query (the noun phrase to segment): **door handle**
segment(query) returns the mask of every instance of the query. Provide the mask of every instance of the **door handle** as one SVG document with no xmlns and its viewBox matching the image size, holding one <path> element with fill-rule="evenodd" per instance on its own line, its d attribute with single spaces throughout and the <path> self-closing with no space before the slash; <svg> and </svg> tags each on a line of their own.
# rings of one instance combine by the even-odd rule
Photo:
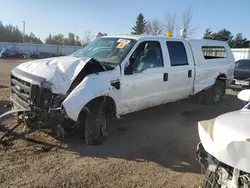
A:
<svg viewBox="0 0 250 188">
<path fill-rule="evenodd" d="M 188 73 L 188 78 L 191 78 L 192 76 L 192 70 L 189 70 Z"/>
<path fill-rule="evenodd" d="M 165 82 L 168 81 L 168 73 L 164 73 L 163 78 L 164 83 Z"/>
</svg>

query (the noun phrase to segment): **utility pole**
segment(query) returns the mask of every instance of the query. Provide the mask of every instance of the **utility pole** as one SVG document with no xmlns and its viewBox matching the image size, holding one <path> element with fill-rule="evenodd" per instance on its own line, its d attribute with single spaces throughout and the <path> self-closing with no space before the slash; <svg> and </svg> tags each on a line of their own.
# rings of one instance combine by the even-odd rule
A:
<svg viewBox="0 0 250 188">
<path fill-rule="evenodd" d="M 25 31 L 25 21 L 23 21 L 23 42 L 24 44 Z"/>
</svg>

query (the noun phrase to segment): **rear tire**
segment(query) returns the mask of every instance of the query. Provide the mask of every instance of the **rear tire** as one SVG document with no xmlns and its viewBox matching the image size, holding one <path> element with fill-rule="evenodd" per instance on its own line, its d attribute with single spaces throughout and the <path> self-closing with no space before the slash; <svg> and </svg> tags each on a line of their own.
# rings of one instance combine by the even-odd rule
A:
<svg viewBox="0 0 250 188">
<path fill-rule="evenodd" d="M 205 103 L 209 105 L 215 105 L 219 104 L 219 103 L 224 95 L 225 95 L 225 82 L 224 82 L 221 80 L 216 80 L 216 81 L 212 87 L 208 89 L 205 93 Z"/>
<path fill-rule="evenodd" d="M 106 108 L 106 101 L 103 99 L 96 99 L 88 104 L 86 109 L 82 115 L 84 114 L 85 115 L 84 120 L 84 127 L 85 141 L 87 145 L 99 145 L 103 143 L 107 136 L 107 127 Z M 80 120 L 82 121 L 83 119 L 81 116 Z"/>
<path fill-rule="evenodd" d="M 203 183 L 203 188 L 221 188 L 221 185 L 217 183 L 218 179 L 219 179 L 218 175 L 214 172 L 209 170 L 207 170 L 205 175 L 205 179 Z"/>
</svg>

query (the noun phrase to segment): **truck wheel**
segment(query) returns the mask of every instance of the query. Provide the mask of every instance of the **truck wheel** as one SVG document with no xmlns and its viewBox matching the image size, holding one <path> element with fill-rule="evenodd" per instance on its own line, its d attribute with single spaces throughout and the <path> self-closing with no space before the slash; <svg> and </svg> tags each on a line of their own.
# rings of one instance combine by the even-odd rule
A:
<svg viewBox="0 0 250 188">
<path fill-rule="evenodd" d="M 105 100 L 101 99 L 97 99 L 89 103 L 86 110 L 85 111 L 85 132 L 85 141 L 87 145 L 99 145 L 104 141 L 107 136 L 107 132 L 106 111 L 106 104 Z"/>
<path fill-rule="evenodd" d="M 206 188 L 221 188 L 221 185 L 217 183 L 218 179 L 219 179 L 218 174 L 215 173 L 215 172 L 208 170 L 207 170 L 205 175 L 205 179 L 203 183 L 203 186 L 201 187 Z"/>
<path fill-rule="evenodd" d="M 210 88 L 206 91 L 205 96 L 205 103 L 209 105 L 215 105 L 219 103 L 224 95 L 225 95 L 225 84 L 224 82 L 220 80 L 216 80 L 215 84 Z"/>
</svg>

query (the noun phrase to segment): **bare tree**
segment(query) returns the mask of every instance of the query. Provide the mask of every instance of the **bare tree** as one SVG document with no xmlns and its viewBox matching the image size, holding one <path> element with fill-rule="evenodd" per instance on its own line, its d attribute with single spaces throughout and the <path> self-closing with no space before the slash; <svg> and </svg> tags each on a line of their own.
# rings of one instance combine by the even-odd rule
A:
<svg viewBox="0 0 250 188">
<path fill-rule="evenodd" d="M 166 27 L 167 31 L 169 31 L 173 33 L 174 33 L 174 32 L 176 28 L 176 13 L 170 14 L 172 13 L 168 13 L 166 17 Z"/>
<path fill-rule="evenodd" d="M 183 38 L 188 38 L 192 37 L 192 36 L 195 32 L 197 28 L 192 26 L 192 22 L 191 24 L 193 17 L 193 13 L 191 9 L 191 6 L 183 12 L 181 22 L 182 27 L 185 31 L 185 36 L 184 34 Z"/>
<path fill-rule="evenodd" d="M 82 45 L 85 46 L 89 44 L 91 40 L 91 31 L 89 30 L 87 30 L 84 32 L 83 43 Z"/>
<path fill-rule="evenodd" d="M 86 43 L 89 43 L 91 39 L 91 31 L 89 30 L 87 30 L 84 32 L 85 34 L 84 36 Z"/>
<path fill-rule="evenodd" d="M 152 21 L 147 21 L 145 28 L 145 34 L 152 35 L 158 35 L 162 34 L 162 31 L 164 27 L 164 25 L 161 21 L 157 19 L 153 19 Z"/>
</svg>

